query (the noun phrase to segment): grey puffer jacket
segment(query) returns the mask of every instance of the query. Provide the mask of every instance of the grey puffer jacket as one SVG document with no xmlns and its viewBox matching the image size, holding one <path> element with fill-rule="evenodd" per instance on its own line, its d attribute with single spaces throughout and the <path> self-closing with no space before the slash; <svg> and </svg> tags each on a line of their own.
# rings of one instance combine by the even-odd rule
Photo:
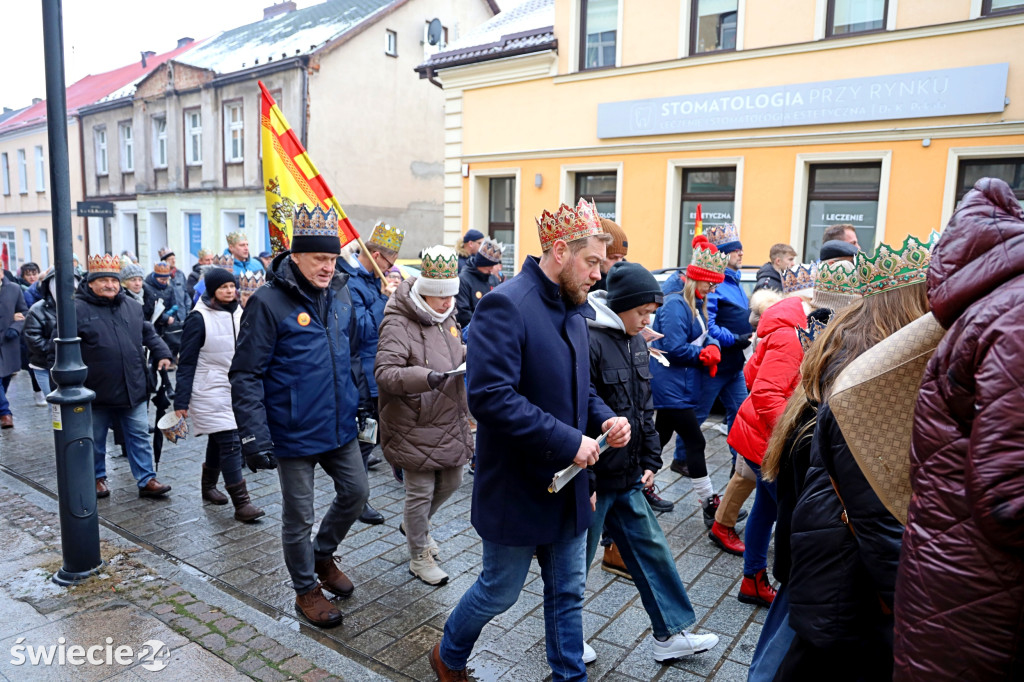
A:
<svg viewBox="0 0 1024 682">
<path fill-rule="evenodd" d="M 409 278 L 402 283 L 387 303 L 380 328 L 375 370 L 379 393 L 379 409 L 382 450 L 387 461 L 398 468 L 420 471 L 437 470 L 461 466 L 467 462 L 473 450 L 464 378 L 463 374 L 447 376 L 435 390 L 429 387 L 428 376 L 431 371 L 446 372 L 459 366 L 466 360 L 466 348 L 461 339 L 461 330 L 456 321 L 454 306 L 444 323 L 437 324 L 423 311 L 417 307 L 411 297 L 411 287 L 416 278 Z"/>
</svg>

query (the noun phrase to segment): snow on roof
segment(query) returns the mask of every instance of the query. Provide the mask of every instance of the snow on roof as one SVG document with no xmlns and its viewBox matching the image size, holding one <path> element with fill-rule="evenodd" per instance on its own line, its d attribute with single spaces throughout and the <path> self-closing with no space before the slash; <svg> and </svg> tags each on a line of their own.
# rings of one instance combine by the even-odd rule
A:
<svg viewBox="0 0 1024 682">
<path fill-rule="evenodd" d="M 555 15 L 554 0 L 524 0 L 518 4 L 498 14 L 488 21 L 474 28 L 446 47 L 445 51 L 434 54 L 418 70 L 496 59 L 512 52 L 537 51 L 548 49 L 556 45 L 553 29 Z"/>
<path fill-rule="evenodd" d="M 218 74 L 228 73 L 288 57 L 309 54 L 340 35 L 385 9 L 394 0 L 328 0 L 323 3 L 281 14 L 243 26 L 228 30 L 208 40 L 201 46 L 176 61 L 200 68 L 210 69 Z"/>
</svg>

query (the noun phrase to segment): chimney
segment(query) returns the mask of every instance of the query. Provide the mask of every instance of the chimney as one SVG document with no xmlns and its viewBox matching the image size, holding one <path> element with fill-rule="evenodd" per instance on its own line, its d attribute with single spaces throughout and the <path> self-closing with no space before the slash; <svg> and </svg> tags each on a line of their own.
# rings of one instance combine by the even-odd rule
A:
<svg viewBox="0 0 1024 682">
<path fill-rule="evenodd" d="M 155 51 L 142 51 L 141 54 L 141 64 L 142 68 L 147 68 L 147 59 L 156 55 Z"/>
<path fill-rule="evenodd" d="M 3 108 L 3 114 L 7 114 L 13 111 L 14 110 L 10 108 L 5 106 Z"/>
<path fill-rule="evenodd" d="M 35 97 L 37 98 L 32 98 L 32 105 L 35 105 L 40 103 L 43 102 L 43 99 L 39 98 Z"/>
<path fill-rule="evenodd" d="M 178 39 L 176 48 L 180 48 L 183 47 L 194 42 L 194 39 L 190 37 L 183 37 Z"/>
<path fill-rule="evenodd" d="M 292 0 L 288 0 L 278 3 L 264 9 L 264 19 L 268 19 L 273 17 L 291 12 L 296 10 L 296 3 Z"/>
</svg>

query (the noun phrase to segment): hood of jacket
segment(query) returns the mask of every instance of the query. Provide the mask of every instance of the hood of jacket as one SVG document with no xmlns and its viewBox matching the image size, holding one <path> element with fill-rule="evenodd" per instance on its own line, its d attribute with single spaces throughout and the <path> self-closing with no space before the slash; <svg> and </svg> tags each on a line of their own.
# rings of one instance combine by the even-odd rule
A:
<svg viewBox="0 0 1024 682">
<path fill-rule="evenodd" d="M 89 286 L 86 279 L 82 279 L 77 287 L 76 297 L 81 299 L 92 305 L 111 307 L 119 306 L 125 299 L 125 291 L 122 287 L 113 298 L 107 298 L 96 295 Z"/>
<path fill-rule="evenodd" d="M 759 321 L 756 333 L 759 338 L 764 338 L 773 332 L 783 328 L 807 327 L 807 316 L 804 311 L 802 299 L 795 296 L 786 298 L 771 306 L 764 311 Z"/>
<path fill-rule="evenodd" d="M 271 264 L 271 271 L 278 286 L 287 291 L 292 295 L 311 300 L 308 295 L 298 281 L 291 265 L 291 251 L 284 251 L 274 258 Z M 337 293 L 349 280 L 349 275 L 335 268 L 335 272 L 329 288 Z"/>
<path fill-rule="evenodd" d="M 51 289 L 52 284 L 55 280 L 55 271 L 52 270 L 47 273 L 34 284 L 39 294 L 41 299 L 45 301 L 47 305 L 55 305 L 55 298 L 54 293 Z"/>
<path fill-rule="evenodd" d="M 620 317 L 608 307 L 607 302 L 608 291 L 603 290 L 593 291 L 588 294 L 588 301 L 595 314 L 595 319 L 587 319 L 588 327 L 611 329 L 625 333 L 625 327 Z"/>
<path fill-rule="evenodd" d="M 771 261 L 761 266 L 757 272 L 756 277 L 759 284 L 762 279 L 768 278 L 777 281 L 781 286 L 782 282 L 781 274 L 773 267 Z"/>
<path fill-rule="evenodd" d="M 424 326 L 432 326 L 436 324 L 430 316 L 416 305 L 411 295 L 412 286 L 417 277 L 409 277 L 400 284 L 390 298 L 383 313 L 386 319 L 389 315 L 399 315 L 419 323 Z M 448 317 L 443 321 L 443 325 L 453 324 L 456 312 L 454 304 L 449 310 Z"/>
<path fill-rule="evenodd" d="M 982 178 L 964 197 L 933 252 L 927 279 L 929 299 L 934 315 L 947 330 L 973 302 L 981 299 L 1007 281 L 1024 273 L 1024 215 L 1024 211 L 1009 186 L 1000 179 Z"/>
</svg>

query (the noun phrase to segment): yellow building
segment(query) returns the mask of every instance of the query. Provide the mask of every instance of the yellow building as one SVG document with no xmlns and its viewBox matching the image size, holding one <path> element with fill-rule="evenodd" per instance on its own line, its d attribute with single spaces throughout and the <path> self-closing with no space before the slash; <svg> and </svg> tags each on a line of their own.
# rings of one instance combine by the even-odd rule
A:
<svg viewBox="0 0 1024 682">
<path fill-rule="evenodd" d="M 826 225 L 852 222 L 865 249 L 943 227 L 963 193 L 982 175 L 1003 177 L 1024 196 L 1024 2 L 1009 0 L 527 0 L 504 11 L 416 69 L 446 93 L 445 234 L 450 243 L 471 226 L 515 245 L 513 263 L 540 251 L 533 216 L 582 196 L 596 199 L 600 212 L 620 223 L 630 237 L 629 258 L 653 269 L 688 261 L 696 204 L 702 203 L 705 223 L 732 222 L 739 224 L 748 266 L 765 262 L 772 243 L 791 243 L 805 260 L 815 259 Z"/>
</svg>

